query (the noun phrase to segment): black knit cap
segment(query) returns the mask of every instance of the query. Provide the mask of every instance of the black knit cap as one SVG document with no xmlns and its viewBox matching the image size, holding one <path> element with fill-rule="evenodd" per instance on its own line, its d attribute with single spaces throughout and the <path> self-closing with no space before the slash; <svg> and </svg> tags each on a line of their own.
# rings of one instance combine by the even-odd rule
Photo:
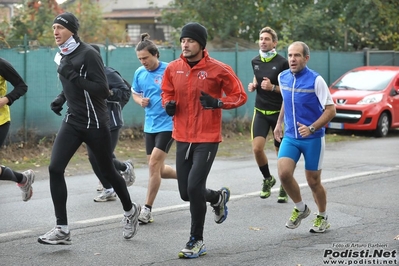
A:
<svg viewBox="0 0 399 266">
<path fill-rule="evenodd" d="M 79 23 L 77 18 L 72 13 L 66 12 L 65 13 L 58 15 L 54 20 L 53 24 L 57 23 L 60 24 L 66 28 L 70 31 L 75 34 L 77 34 L 79 27 Z"/>
<path fill-rule="evenodd" d="M 207 35 L 207 29 L 202 25 L 196 22 L 190 22 L 183 26 L 181 33 L 180 42 L 182 38 L 190 38 L 196 41 L 204 48 L 206 47 L 208 33 Z"/>
</svg>

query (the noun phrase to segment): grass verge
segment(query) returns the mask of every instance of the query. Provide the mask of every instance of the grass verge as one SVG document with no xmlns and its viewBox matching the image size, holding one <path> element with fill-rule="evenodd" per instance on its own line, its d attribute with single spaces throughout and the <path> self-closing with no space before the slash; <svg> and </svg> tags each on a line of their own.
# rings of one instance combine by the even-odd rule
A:
<svg viewBox="0 0 399 266">
<path fill-rule="evenodd" d="M 28 142 L 12 143 L 0 150 L 2 160 L 1 164 L 5 165 L 17 171 L 41 168 L 43 173 L 48 171 L 44 169 L 48 167 L 50 159 L 52 146 L 55 136 L 49 136 L 40 138 L 36 137 L 32 134 L 28 134 Z M 248 156 L 252 155 L 252 146 L 250 132 L 250 121 L 243 119 L 237 119 L 227 123 L 223 123 L 222 133 L 223 137 L 223 141 L 219 146 L 217 157 L 235 157 Z M 126 160 L 130 158 L 134 161 L 136 168 L 146 164 L 146 156 L 144 140 L 144 134 L 141 127 L 137 128 L 126 128 L 120 131 L 120 139 L 116 148 L 115 154 L 119 160 Z M 73 175 L 76 173 L 88 173 L 92 172 L 88 159 L 85 145 L 83 143 L 71 160 L 66 171 L 66 175 Z M 358 140 L 368 137 L 357 136 L 353 134 L 326 134 L 326 143 Z M 266 143 L 265 150 L 272 152 L 274 151 L 272 134 L 270 133 Z M 173 145 L 167 158 L 168 161 L 173 163 L 175 156 L 175 145 Z"/>
</svg>

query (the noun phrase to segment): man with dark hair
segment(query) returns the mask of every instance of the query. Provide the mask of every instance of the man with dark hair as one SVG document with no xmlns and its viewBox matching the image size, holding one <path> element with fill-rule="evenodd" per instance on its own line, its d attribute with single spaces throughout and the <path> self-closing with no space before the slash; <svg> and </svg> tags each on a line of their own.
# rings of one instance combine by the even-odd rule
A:
<svg viewBox="0 0 399 266">
<path fill-rule="evenodd" d="M 121 201 L 124 211 L 124 224 L 123 235 L 126 240 L 137 234 L 138 218 L 141 208 L 138 204 L 132 202 L 125 181 L 115 168 L 113 162 L 108 111 L 105 99 L 109 98 L 110 94 L 104 69 L 104 65 L 100 55 L 93 47 L 81 41 L 77 34 L 79 26 L 78 20 L 72 13 L 63 13 L 55 18 L 52 26 L 56 44 L 60 47 L 61 57 L 57 71 L 63 87 L 63 96 L 67 102 L 68 109 L 54 142 L 49 168 L 50 180 L 50 189 L 55 211 L 56 225 L 53 229 L 38 238 L 38 242 L 44 244 L 71 244 L 66 205 L 67 201 L 67 190 L 64 173 L 69 161 L 83 142 L 92 150 L 101 172 L 104 178 L 109 181 Z"/>
<path fill-rule="evenodd" d="M 171 117 L 167 115 L 162 105 L 161 98 L 161 85 L 162 79 L 167 63 L 159 61 L 159 51 L 157 46 L 149 38 L 149 33 L 142 33 L 141 40 L 136 46 L 136 55 L 142 66 L 137 69 L 134 74 L 132 92 L 133 100 L 145 110 L 145 120 L 144 127 L 146 151 L 149 170 L 149 177 L 145 204 L 140 214 L 139 219 L 140 222 L 146 224 L 153 222 L 152 207 L 161 184 L 161 179 L 176 179 L 176 171 L 170 166 L 165 164 L 165 160 L 170 148 L 173 143 L 172 132 L 173 123 Z"/>
<path fill-rule="evenodd" d="M 217 191 L 206 188 L 206 182 L 218 149 L 218 145 L 222 140 L 221 132 L 222 118 L 222 109 L 234 109 L 246 103 L 247 96 L 241 82 L 230 66 L 210 57 L 206 49 L 207 31 L 205 27 L 198 23 L 192 22 L 185 25 L 182 29 L 180 38 L 182 53 L 179 58 L 169 63 L 162 80 L 162 101 L 167 113 L 173 117 L 174 126 L 172 136 L 176 141 L 176 168 L 180 197 L 185 201 L 190 201 L 191 224 L 190 237 L 185 247 L 178 254 L 180 258 L 196 258 L 207 253 L 203 239 L 203 234 L 207 205 L 208 201 L 213 208 L 215 222 L 219 224 L 226 220 L 228 213 L 227 206 L 230 196 L 230 189 L 223 187 Z"/>
</svg>

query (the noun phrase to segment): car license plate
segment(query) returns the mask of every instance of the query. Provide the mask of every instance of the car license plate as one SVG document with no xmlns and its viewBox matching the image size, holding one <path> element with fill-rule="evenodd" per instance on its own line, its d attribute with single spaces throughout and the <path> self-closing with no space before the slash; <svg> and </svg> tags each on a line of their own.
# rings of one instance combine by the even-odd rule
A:
<svg viewBox="0 0 399 266">
<path fill-rule="evenodd" d="M 343 129 L 344 127 L 343 128 L 343 123 L 330 122 L 328 127 L 332 129 Z"/>
</svg>

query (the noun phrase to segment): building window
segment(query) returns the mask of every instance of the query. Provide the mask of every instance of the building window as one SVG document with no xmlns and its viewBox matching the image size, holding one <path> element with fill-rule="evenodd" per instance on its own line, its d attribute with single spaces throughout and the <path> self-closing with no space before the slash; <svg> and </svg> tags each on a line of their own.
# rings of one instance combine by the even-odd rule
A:
<svg viewBox="0 0 399 266">
<path fill-rule="evenodd" d="M 135 44 L 139 42 L 140 41 L 141 29 L 140 25 L 138 24 L 128 24 L 127 27 L 127 31 L 128 41 Z"/>
<path fill-rule="evenodd" d="M 161 41 L 165 41 L 171 43 L 172 43 L 173 39 L 172 41 L 171 36 L 172 27 L 167 25 L 158 25 L 157 23 L 156 27 L 157 31 L 159 31 L 163 33 L 164 37 L 165 38 Z"/>
</svg>

